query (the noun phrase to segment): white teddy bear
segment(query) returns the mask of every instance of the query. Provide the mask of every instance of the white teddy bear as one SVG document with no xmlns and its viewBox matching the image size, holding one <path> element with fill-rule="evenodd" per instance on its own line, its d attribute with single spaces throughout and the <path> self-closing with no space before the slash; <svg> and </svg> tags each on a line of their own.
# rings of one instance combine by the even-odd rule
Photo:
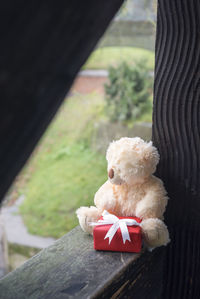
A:
<svg viewBox="0 0 200 299">
<path fill-rule="evenodd" d="M 167 227 L 162 220 L 168 200 L 165 189 L 161 180 L 152 175 L 155 171 L 160 158 L 157 150 L 151 143 L 144 142 L 140 137 L 130 138 L 125 137 L 113 142 L 109 145 L 106 156 L 108 164 L 108 179 L 99 189 L 95 195 L 94 202 L 96 206 L 86 207 L 81 207 L 76 211 L 81 228 L 86 232 L 92 234 L 93 228 L 89 223 L 95 222 L 100 218 L 103 211 L 106 210 L 114 215 L 124 217 L 131 216 L 135 216 L 142 219 L 141 225 L 143 238 L 147 247 L 152 248 L 165 245 L 169 242 L 169 235 Z"/>
</svg>

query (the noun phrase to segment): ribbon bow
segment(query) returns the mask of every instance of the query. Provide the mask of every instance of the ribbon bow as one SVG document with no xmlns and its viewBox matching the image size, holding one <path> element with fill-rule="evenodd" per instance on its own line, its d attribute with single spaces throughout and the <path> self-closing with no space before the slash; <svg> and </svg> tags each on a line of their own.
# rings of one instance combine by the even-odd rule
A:
<svg viewBox="0 0 200 299">
<path fill-rule="evenodd" d="M 98 222 L 94 222 L 90 223 L 91 226 L 102 225 L 112 225 L 108 231 L 104 239 L 109 238 L 109 245 L 118 229 L 119 228 L 120 228 L 122 236 L 123 241 L 124 245 L 127 239 L 130 243 L 131 242 L 130 237 L 127 226 L 134 226 L 132 225 L 140 226 L 140 223 L 133 219 L 120 219 L 116 216 L 112 214 L 111 215 L 108 211 L 104 210 L 102 214 L 103 218 L 103 219 L 98 220 Z"/>
</svg>

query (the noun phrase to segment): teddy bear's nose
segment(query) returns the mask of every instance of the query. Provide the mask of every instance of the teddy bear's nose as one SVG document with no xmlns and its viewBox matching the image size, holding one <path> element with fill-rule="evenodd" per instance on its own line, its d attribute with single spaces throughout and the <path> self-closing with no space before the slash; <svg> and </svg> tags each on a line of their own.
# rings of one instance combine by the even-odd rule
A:
<svg viewBox="0 0 200 299">
<path fill-rule="evenodd" d="M 112 179 L 114 176 L 114 170 L 111 168 L 108 173 L 109 178 Z"/>
</svg>

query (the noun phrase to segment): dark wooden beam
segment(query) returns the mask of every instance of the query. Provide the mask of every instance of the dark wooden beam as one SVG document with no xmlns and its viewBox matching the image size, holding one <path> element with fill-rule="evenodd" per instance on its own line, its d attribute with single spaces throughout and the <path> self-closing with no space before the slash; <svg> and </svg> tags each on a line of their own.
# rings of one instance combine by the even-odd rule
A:
<svg viewBox="0 0 200 299">
<path fill-rule="evenodd" d="M 167 254 L 165 278 L 165 286 L 163 294 L 163 298 L 200 298 L 200 286 L 199 282 L 200 276 L 200 153 L 200 59 L 200 2 L 197 0 L 158 0 L 158 7 L 157 33 L 156 52 L 155 85 L 153 123 L 153 141 L 160 151 L 161 158 L 157 173 L 163 179 L 169 194 L 170 199 L 165 218 L 170 229 L 171 243 L 167 250 Z"/>
<path fill-rule="evenodd" d="M 46 298 L 50 299 L 73 298 L 106 298 L 126 298 L 149 299 L 161 298 L 162 288 L 162 271 L 164 261 L 161 247 L 151 253 L 147 252 L 139 258 L 139 254 L 130 253 L 110 252 L 95 251 L 93 248 L 93 238 L 85 233 L 78 227 L 53 244 L 48 248 L 43 250 L 37 255 L 32 258 L 19 268 L 9 274 L 0 281 L 0 298 L 7 299 L 25 299 Z"/>
<path fill-rule="evenodd" d="M 0 201 L 15 177 L 28 158 L 34 147 L 58 109 L 69 89 L 78 71 L 85 61 L 106 29 L 109 23 L 123 2 L 123 0 L 115 0 L 111 1 L 103 0 L 73 0 L 64 1 L 42 0 L 20 1 L 8 0 L 0 3 L 0 94 L 1 101 L 0 108 L 0 182 Z"/>
</svg>

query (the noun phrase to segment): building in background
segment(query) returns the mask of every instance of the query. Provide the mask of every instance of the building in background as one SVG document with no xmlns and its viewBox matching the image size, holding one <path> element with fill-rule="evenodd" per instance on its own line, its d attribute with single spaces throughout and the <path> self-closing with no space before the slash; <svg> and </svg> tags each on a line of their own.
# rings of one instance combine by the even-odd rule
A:
<svg viewBox="0 0 200 299">
<path fill-rule="evenodd" d="M 138 22 L 136 21 L 141 21 L 145 22 L 146 21 L 150 21 L 150 20 L 154 22 L 156 21 L 156 5 L 157 1 L 153 0 L 130 0 L 126 1 L 123 7 L 118 14 L 115 19 L 118 20 L 124 20 L 133 21 Z"/>
<path fill-rule="evenodd" d="M 156 8 L 157 0 L 128 0 L 121 9 L 109 27 L 106 33 L 102 39 L 99 44 L 100 47 L 111 46 L 128 46 L 142 48 L 154 51 L 155 47 L 155 39 L 156 17 Z"/>
</svg>

